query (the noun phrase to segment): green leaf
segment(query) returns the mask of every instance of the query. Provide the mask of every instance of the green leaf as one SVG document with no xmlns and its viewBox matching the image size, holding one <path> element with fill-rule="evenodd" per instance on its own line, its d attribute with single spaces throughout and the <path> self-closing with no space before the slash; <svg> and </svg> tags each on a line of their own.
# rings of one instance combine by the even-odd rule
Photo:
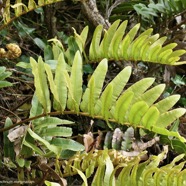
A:
<svg viewBox="0 0 186 186">
<path fill-rule="evenodd" d="M 158 127 L 166 127 L 176 120 L 178 118 L 185 114 L 186 110 L 186 109 L 182 108 L 179 108 L 172 110 L 164 113 L 160 115 L 160 116 L 156 124 Z"/>
<path fill-rule="evenodd" d="M 30 114 L 29 118 L 31 118 L 39 115 L 42 114 L 43 110 L 42 106 L 38 100 L 37 95 L 36 97 L 36 93 L 34 93 L 31 104 L 32 105 L 30 110 Z M 32 121 L 33 123 L 34 124 L 40 119 L 36 119 Z"/>
<path fill-rule="evenodd" d="M 44 64 L 45 72 L 46 70 L 47 77 L 50 87 L 51 93 L 53 94 L 54 98 L 57 102 L 59 102 L 59 98 L 57 88 L 54 82 L 54 80 L 51 68 L 50 67 L 48 64 Z"/>
<path fill-rule="evenodd" d="M 13 161 L 15 157 L 14 147 L 14 143 L 10 141 L 8 137 L 7 137 L 9 133 L 9 131 L 5 131 L 3 134 L 3 143 L 4 145 L 3 152 L 4 150 L 3 154 L 4 152 L 4 157 L 10 158 L 11 161 Z M 7 117 L 5 122 L 5 126 L 3 127 L 7 128 L 5 127 L 10 127 L 12 124 L 13 126 L 13 124 L 10 118 L 8 117 Z"/>
<path fill-rule="evenodd" d="M 118 49 L 122 40 L 123 36 L 125 32 L 125 30 L 127 26 L 128 21 L 127 20 L 123 22 L 122 22 L 118 28 L 115 32 L 113 37 L 110 43 L 108 54 L 109 59 L 110 58 L 114 57 L 117 61 L 119 59 L 118 54 Z"/>
<path fill-rule="evenodd" d="M 95 81 L 95 85 L 94 90 L 90 96 L 94 101 L 94 105 L 96 103 L 99 98 L 99 97 L 101 93 L 105 77 L 106 73 L 108 68 L 107 59 L 103 59 L 99 64 L 91 77 L 89 81 L 88 86 L 83 95 L 83 101 L 81 103 L 81 110 L 86 111 L 88 110 L 89 104 L 87 104 L 89 101 L 89 94 L 90 88 L 93 88 L 91 84 L 94 84 Z"/>
<path fill-rule="evenodd" d="M 72 129 L 68 127 L 55 127 L 51 128 L 43 128 L 39 134 L 42 136 L 48 137 L 49 136 L 54 137 L 54 136 L 69 137 L 72 135 Z"/>
<path fill-rule="evenodd" d="M 46 112 L 50 112 L 51 108 L 50 96 L 47 81 L 45 71 L 44 65 L 43 61 L 41 57 L 39 57 L 38 62 L 38 63 L 32 58 L 30 58 L 30 62 L 32 67 L 32 72 L 34 76 L 34 84 L 36 88 L 36 94 L 45 111 Z"/>
<path fill-rule="evenodd" d="M 54 82 L 57 88 L 57 92 L 59 100 L 59 103 L 56 103 L 55 107 L 53 107 L 57 110 L 59 110 L 63 112 L 64 111 L 66 107 L 67 97 L 67 88 L 65 79 L 66 65 L 64 58 L 64 56 L 62 52 L 61 53 L 58 58 L 58 61 L 56 69 L 55 74 Z"/>
<path fill-rule="evenodd" d="M 43 52 L 46 47 L 46 44 L 43 42 L 44 41 L 39 38 L 34 38 L 33 40 L 36 45 L 42 50 L 43 50 Z"/>
<path fill-rule="evenodd" d="M 110 44 L 115 33 L 120 22 L 120 20 L 115 21 L 111 26 L 110 26 L 108 30 L 105 30 L 105 33 L 102 41 L 100 45 L 100 55 L 103 56 L 108 57 L 108 55 Z"/>
<path fill-rule="evenodd" d="M 11 83 L 7 81 L 0 81 L 0 88 L 11 86 L 12 86 L 12 83 Z"/>
<path fill-rule="evenodd" d="M 154 105 L 158 109 L 160 113 L 163 113 L 167 111 L 173 107 L 180 98 L 180 95 L 173 95 L 171 96 L 170 96 L 160 101 Z"/>
<path fill-rule="evenodd" d="M 142 101 L 138 101 L 140 102 L 137 102 L 133 105 L 132 106 L 129 113 L 128 119 L 130 123 L 131 124 L 137 126 L 140 124 L 142 118 L 149 108 L 149 106 L 145 103 L 147 102 Z"/>
<path fill-rule="evenodd" d="M 162 84 L 158 85 L 145 92 L 141 97 L 140 96 L 138 100 L 135 101 L 139 101 L 141 100 L 145 101 L 148 105 L 149 106 L 151 106 L 160 96 L 164 90 L 165 88 L 165 84 Z"/>
<path fill-rule="evenodd" d="M 100 47 L 99 46 L 101 38 L 102 31 L 103 29 L 103 25 L 98 25 L 95 30 L 93 36 L 91 44 L 89 50 L 89 56 L 90 60 L 98 60 L 99 58 L 100 49 L 99 49 Z"/>
<path fill-rule="evenodd" d="M 104 120 L 108 120 L 109 116 L 109 111 L 112 105 L 112 101 L 113 89 L 113 85 L 111 84 L 109 84 L 103 93 L 101 97 L 102 109 L 102 116 L 106 119 Z"/>
<path fill-rule="evenodd" d="M 128 88 L 124 93 L 130 92 L 130 91 L 134 92 L 134 98 L 132 102 L 133 103 L 135 103 L 144 92 L 152 85 L 155 79 L 153 78 L 145 78 L 137 82 Z"/>
<path fill-rule="evenodd" d="M 130 56 L 128 56 L 127 51 L 131 43 L 136 35 L 138 31 L 139 30 L 140 24 L 138 24 L 134 26 L 128 33 L 123 40 L 121 44 L 121 47 L 119 49 L 119 55 L 122 55 L 119 57 L 123 58 L 127 60 L 129 60 Z"/>
<path fill-rule="evenodd" d="M 52 144 L 56 146 L 59 146 L 63 149 L 61 150 L 66 150 L 79 151 L 83 151 L 85 148 L 83 145 L 75 141 L 70 139 L 58 138 L 53 138 L 51 142 L 51 144 Z"/>
<path fill-rule="evenodd" d="M 134 94 L 132 91 L 128 91 L 126 92 L 120 96 L 116 103 L 115 109 L 112 110 L 112 112 L 114 116 L 115 119 L 120 123 L 124 123 L 126 120 L 126 114 L 130 107 L 130 105 L 132 101 Z"/>
<path fill-rule="evenodd" d="M 82 77 L 82 58 L 80 52 L 78 51 L 75 56 L 74 58 L 73 65 L 71 71 L 70 81 L 72 90 L 73 97 L 69 97 L 67 104 L 68 108 L 72 109 L 70 110 L 75 110 L 78 114 L 79 110 L 79 107 L 82 95 L 82 86 L 83 82 Z"/>
<path fill-rule="evenodd" d="M 80 35 L 78 34 L 77 33 L 75 29 L 74 30 L 73 28 L 75 37 L 76 43 L 77 43 L 79 48 L 81 52 L 81 54 L 84 50 L 86 41 L 88 34 L 89 27 L 87 25 L 82 31 Z"/>
<path fill-rule="evenodd" d="M 39 136 L 35 133 L 29 128 L 28 128 L 27 132 L 36 140 L 37 140 L 46 146 L 49 150 L 53 152 L 57 155 L 59 156 L 61 152 L 61 149 L 55 146 L 50 144 L 50 143 Z"/>
<path fill-rule="evenodd" d="M 142 119 L 142 125 L 146 128 L 150 130 L 151 130 L 151 126 L 154 126 L 156 123 L 158 119 L 160 114 L 158 110 L 155 106 L 151 106 L 153 107 L 150 107 L 148 111 L 145 113 Z"/>
<path fill-rule="evenodd" d="M 48 127 L 46 128 L 50 127 L 54 127 L 58 125 L 62 125 L 66 124 L 64 125 L 71 124 L 75 123 L 67 120 L 65 120 L 55 117 L 45 117 L 45 118 L 41 120 L 35 124 L 35 131 L 36 131 L 43 128 Z"/>
</svg>

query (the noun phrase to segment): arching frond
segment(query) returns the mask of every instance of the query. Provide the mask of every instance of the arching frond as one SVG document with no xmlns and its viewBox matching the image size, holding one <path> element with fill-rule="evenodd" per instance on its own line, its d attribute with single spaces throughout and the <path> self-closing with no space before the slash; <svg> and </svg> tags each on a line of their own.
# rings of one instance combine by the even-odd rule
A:
<svg viewBox="0 0 186 186">
<path fill-rule="evenodd" d="M 185 138 L 181 137 L 179 133 L 167 130 L 166 127 L 172 123 L 186 112 L 186 109 L 181 108 L 170 110 L 173 105 L 178 101 L 179 96 L 175 95 L 164 99 L 158 102 L 157 101 L 165 88 L 165 84 L 161 84 L 153 88 L 151 87 L 155 79 L 153 78 L 145 78 L 135 83 L 130 87 L 124 90 L 124 88 L 130 77 L 131 73 L 131 67 L 127 67 L 122 71 L 103 89 L 103 85 L 108 67 L 107 59 L 104 59 L 100 62 L 92 75 L 84 92 L 82 92 L 82 58 L 79 51 L 75 55 L 70 74 L 68 73 L 62 53 L 58 59 L 58 64 L 56 69 L 55 78 L 53 78 L 50 66 L 46 65 L 40 58 L 37 64 L 32 58 L 31 61 L 32 69 L 35 79 L 36 94 L 45 111 L 50 112 L 50 101 L 47 80 L 48 79 L 51 92 L 54 98 L 55 108 L 58 111 L 65 114 L 66 110 L 71 111 L 71 114 L 78 114 L 96 118 L 102 119 L 108 122 L 110 121 L 119 123 L 123 125 L 127 125 L 146 129 L 159 134 L 178 137 L 182 142 L 186 141 Z M 60 75 L 63 80 L 58 77 L 59 69 L 60 71 Z M 55 88 L 60 85 L 60 89 Z M 46 69 L 47 76 L 44 74 Z"/>
<path fill-rule="evenodd" d="M 178 65 L 185 64 L 186 62 L 179 62 L 180 56 L 186 53 L 186 50 L 172 50 L 178 45 L 175 43 L 164 45 L 166 37 L 159 38 L 159 34 L 151 35 L 153 30 L 151 28 L 145 31 L 138 36 L 137 34 L 140 28 L 140 24 L 135 25 L 128 33 L 124 33 L 127 26 L 127 21 L 120 23 L 119 19 L 112 24 L 108 30 L 105 30 L 102 38 L 103 29 L 102 25 L 97 26 L 94 32 L 92 40 L 90 45 L 88 57 L 91 62 L 97 62 L 105 58 L 109 60 L 115 60 L 136 61 L 150 62 L 162 64 L 173 65 Z M 79 44 L 80 37 L 82 39 L 80 40 L 85 41 L 85 36 L 84 31 L 79 35 L 75 32 L 75 39 L 78 35 L 78 40 L 76 39 Z M 82 51 L 82 44 L 80 47 Z M 82 33 L 84 37 L 81 37 Z M 81 43 L 84 44 L 85 42 Z M 87 37 L 87 32 L 86 35 Z"/>
<path fill-rule="evenodd" d="M 185 164 L 185 161 L 179 162 L 184 156 L 184 154 L 178 155 L 180 156 L 175 157 L 171 163 L 164 166 L 159 167 L 160 162 L 164 159 L 166 152 L 164 151 L 157 156 L 152 156 L 144 162 L 140 162 L 141 160 L 140 156 L 145 153 L 140 154 L 137 156 L 130 159 L 122 155 L 122 150 L 121 152 L 113 150 L 105 150 L 101 150 L 87 153 L 77 154 L 64 164 L 63 168 L 64 168 L 64 176 L 77 174 L 77 169 L 85 173 L 87 179 L 96 171 L 93 177 L 92 185 L 108 185 L 112 186 L 116 185 L 124 185 L 128 186 L 135 185 L 133 186 L 142 185 L 177 185 L 181 186 L 185 185 L 186 177 L 186 171 L 182 170 Z"/>
<path fill-rule="evenodd" d="M 24 14 L 28 13 L 29 11 L 33 11 L 33 10 L 46 5 L 58 2 L 63 0 L 28 0 L 28 2 L 26 3 L 21 0 L 16 0 L 14 4 L 11 4 L 10 0 L 6 0 L 5 7 L 3 11 L 3 19 L 4 23 L 0 28 L 0 30 L 11 22 L 18 17 L 19 17 Z"/>
</svg>

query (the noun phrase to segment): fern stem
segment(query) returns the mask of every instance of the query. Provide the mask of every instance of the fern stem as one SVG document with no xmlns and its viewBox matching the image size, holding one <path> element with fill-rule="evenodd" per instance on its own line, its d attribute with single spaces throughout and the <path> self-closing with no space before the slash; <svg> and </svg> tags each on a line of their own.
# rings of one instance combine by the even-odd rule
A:
<svg viewBox="0 0 186 186">
<path fill-rule="evenodd" d="M 40 115 L 25 119 L 25 120 L 18 122 L 8 127 L 7 127 L 0 129 L 0 133 L 3 132 L 4 132 L 13 128 L 19 125 L 21 125 L 36 119 L 47 116 L 53 116 L 62 115 L 60 114 L 65 115 L 76 115 L 78 114 L 74 111 L 65 111 L 62 113 L 58 111 L 55 112 L 45 113 L 44 113 Z M 79 115 L 87 117 L 91 117 L 89 113 L 83 112 L 79 112 L 78 115 Z M 95 119 L 106 120 L 101 116 L 94 116 Z M 116 123 L 119 122 L 113 119 L 108 119 L 109 122 L 113 122 Z M 125 123 L 125 125 L 130 125 L 129 123 Z"/>
</svg>

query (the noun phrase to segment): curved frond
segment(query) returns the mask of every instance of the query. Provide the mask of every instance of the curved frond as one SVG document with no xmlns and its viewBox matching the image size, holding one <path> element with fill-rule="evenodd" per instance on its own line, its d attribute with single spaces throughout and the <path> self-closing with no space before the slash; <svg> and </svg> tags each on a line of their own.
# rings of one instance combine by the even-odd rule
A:
<svg viewBox="0 0 186 186">
<path fill-rule="evenodd" d="M 5 7 L 3 11 L 3 19 L 4 23 L 1 27 L 0 25 L 0 30 L 4 27 L 6 26 L 14 20 L 22 15 L 34 10 L 40 7 L 45 6 L 49 4 L 55 3 L 63 0 L 31 0 L 30 0 L 26 3 L 21 0 L 16 0 L 14 4 L 11 4 L 10 0 L 7 0 L 5 4 Z"/>
<path fill-rule="evenodd" d="M 105 149 L 106 150 L 101 150 L 93 152 L 77 154 L 68 161 L 65 162 L 64 169 L 64 175 L 67 176 L 77 174 L 77 169 L 85 173 L 87 180 L 92 174 L 93 178 L 93 181 L 91 185 L 111 185 L 109 186 L 117 185 L 121 185 L 125 184 L 126 186 L 137 185 L 180 185 L 185 185 L 186 177 L 186 173 L 185 169 L 183 170 L 185 163 L 185 161 L 180 162 L 185 155 L 184 154 L 178 155 L 180 156 L 175 157 L 171 163 L 164 166 L 159 166 L 160 162 L 165 159 L 166 152 L 164 151 L 157 156 L 152 156 L 147 160 L 145 162 L 141 162 L 141 157 L 144 153 L 140 154 L 137 156 L 130 159 L 122 155 L 122 151 L 109 150 Z"/>
<path fill-rule="evenodd" d="M 98 65 L 90 79 L 87 87 L 83 94 L 82 87 L 82 58 L 79 51 L 77 52 L 74 58 L 70 76 L 66 69 L 56 68 L 56 76 L 58 72 L 64 78 L 63 82 L 59 79 L 54 80 L 49 66 L 45 65 L 50 88 L 56 102 L 62 106 L 62 110 L 59 106 L 54 108 L 64 114 L 66 109 L 71 111 L 71 114 L 80 114 L 95 118 L 103 119 L 103 120 L 115 122 L 125 125 L 147 129 L 158 134 L 163 134 L 169 136 L 174 136 L 178 138 L 183 142 L 186 142 L 185 138 L 180 136 L 178 132 L 169 131 L 165 128 L 168 126 L 185 113 L 186 109 L 180 108 L 174 110 L 170 110 L 179 99 L 179 95 L 174 95 L 157 102 L 165 87 L 165 85 L 161 84 L 154 87 L 151 87 L 155 79 L 153 78 L 145 78 L 135 83 L 127 89 L 124 89 L 131 75 L 131 67 L 126 67 L 104 88 L 104 82 L 108 67 L 108 63 L 107 59 L 103 59 Z M 36 93 L 40 102 L 46 110 L 49 103 L 48 91 L 47 84 L 42 82 L 46 82 L 46 78 L 43 67 L 44 63 L 40 57 L 38 65 L 32 58 L 31 61 L 35 81 Z M 60 81 L 62 84 L 61 92 L 55 87 L 60 86 Z M 64 63 L 64 57 L 63 59 L 62 55 L 59 59 Z M 58 61 L 58 66 L 62 62 Z M 63 92 L 64 90 L 64 97 L 62 96 Z M 46 96 L 42 96 L 43 93 Z M 62 66 L 65 68 L 65 65 Z"/>
<path fill-rule="evenodd" d="M 105 29 L 103 34 L 103 26 L 101 25 L 97 26 L 94 32 L 91 44 L 89 50 L 89 60 L 92 62 L 96 62 L 101 60 L 106 57 L 109 60 L 115 60 L 138 61 L 151 62 L 155 63 L 171 65 L 178 65 L 185 64 L 186 62 L 179 62 L 180 56 L 186 53 L 186 50 L 173 50 L 177 45 L 176 43 L 172 43 L 164 46 L 164 44 L 167 38 L 163 37 L 159 38 L 159 34 L 151 35 L 153 30 L 151 28 L 138 35 L 137 34 L 140 27 L 140 24 L 135 25 L 128 33 L 124 33 L 127 26 L 127 21 L 125 21 L 120 24 L 120 20 L 116 20 L 107 31 Z M 83 33 L 80 35 L 78 35 L 77 43 L 78 43 Z M 86 39 L 82 36 L 82 40 Z M 77 37 L 77 32 L 74 36 Z"/>
</svg>

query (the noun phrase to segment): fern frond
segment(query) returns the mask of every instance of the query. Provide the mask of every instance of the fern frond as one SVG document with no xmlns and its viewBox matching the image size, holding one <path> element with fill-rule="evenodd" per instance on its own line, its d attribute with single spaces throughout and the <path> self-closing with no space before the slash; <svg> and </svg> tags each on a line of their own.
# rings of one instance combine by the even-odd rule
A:
<svg viewBox="0 0 186 186">
<path fill-rule="evenodd" d="M 89 60 L 93 62 L 99 61 L 105 58 L 112 60 L 140 61 L 157 63 L 171 65 L 180 65 L 186 62 L 179 62 L 180 56 L 186 53 L 186 50 L 179 50 L 173 51 L 173 50 L 177 44 L 174 43 L 164 46 L 164 42 L 166 41 L 166 37 L 159 38 L 159 34 L 153 35 L 151 37 L 152 29 L 148 29 L 138 36 L 136 36 L 138 31 L 140 27 L 140 24 L 135 25 L 129 32 L 125 34 L 125 29 L 127 25 L 127 21 L 125 21 L 119 25 L 119 20 L 116 20 L 111 26 L 108 30 L 104 30 L 103 39 L 101 36 L 103 30 L 103 26 L 99 25 L 95 30 L 89 50 Z"/>
<path fill-rule="evenodd" d="M 159 167 L 160 162 L 163 160 L 167 152 L 163 151 L 162 153 L 157 156 L 152 156 L 146 161 L 141 163 L 141 157 L 143 153 L 137 156 L 132 158 L 128 158 L 122 155 L 122 150 L 121 152 L 113 150 L 109 150 L 105 149 L 106 150 L 97 150 L 93 152 L 77 154 L 69 160 L 64 162 L 63 163 L 64 176 L 67 176 L 77 174 L 77 169 L 85 173 L 87 179 L 96 171 L 94 175 L 93 180 L 91 185 L 111 185 L 109 186 L 117 185 L 121 185 L 125 184 L 126 186 L 135 185 L 133 186 L 140 185 L 185 185 L 186 175 L 186 171 L 182 170 L 185 164 L 185 161 L 178 163 L 186 155 L 182 154 L 176 157 L 175 157 L 171 163 L 161 167 Z"/>
<path fill-rule="evenodd" d="M 155 24 L 154 18 L 159 16 L 160 13 L 161 15 L 161 17 L 169 17 L 174 15 L 180 13 L 185 10 L 186 6 L 186 2 L 183 0 L 158 0 L 158 2 L 152 1 L 147 5 L 141 3 L 133 5 L 133 6 L 139 16 L 140 14 L 141 16 L 144 21 L 150 21 L 154 23 Z"/>
<path fill-rule="evenodd" d="M 21 0 L 16 0 L 14 4 L 11 4 L 10 0 L 7 0 L 5 6 L 3 13 L 3 19 L 4 23 L 0 28 L 0 30 L 4 27 L 6 26 L 14 20 L 22 15 L 34 10 L 34 9 L 54 3 L 61 1 L 63 0 L 28 0 L 28 2 L 26 3 Z M 13 14 L 11 13 L 14 12 Z"/>
<path fill-rule="evenodd" d="M 157 101 L 166 86 L 163 84 L 150 88 L 155 79 L 153 78 L 145 78 L 135 83 L 124 91 L 124 88 L 131 74 L 131 67 L 127 67 L 116 76 L 115 79 L 108 84 L 103 91 L 103 86 L 108 67 L 108 63 L 106 59 L 103 59 L 99 64 L 95 70 L 88 83 L 88 86 L 83 94 L 82 89 L 82 58 L 79 51 L 77 52 L 74 58 L 70 76 L 67 71 L 65 65 L 63 64 L 63 69 L 56 68 L 56 75 L 60 72 L 60 76 L 64 78 L 63 81 L 59 79 L 52 80 L 53 77 L 51 73 L 50 66 L 46 66 L 46 71 L 51 91 L 55 100 L 55 104 L 61 105 L 63 107 L 54 107 L 60 112 L 65 113 L 66 109 L 74 114 L 78 114 L 115 122 L 125 125 L 147 129 L 156 133 L 179 138 L 182 142 L 186 142 L 185 138 L 181 137 L 178 132 L 169 131 L 165 128 L 186 112 L 186 109 L 182 108 L 171 110 L 170 109 L 178 100 L 180 96 L 171 96 L 157 103 Z M 44 62 L 39 58 L 38 64 L 31 58 L 31 63 L 35 80 L 36 93 L 40 102 L 45 110 L 49 111 L 50 101 L 44 67 Z M 58 64 L 65 63 L 64 58 L 60 54 Z M 64 98 L 63 96 L 63 92 L 59 92 L 56 85 L 62 86 L 61 91 L 64 91 Z M 63 83 L 60 85 L 59 82 Z"/>
</svg>

